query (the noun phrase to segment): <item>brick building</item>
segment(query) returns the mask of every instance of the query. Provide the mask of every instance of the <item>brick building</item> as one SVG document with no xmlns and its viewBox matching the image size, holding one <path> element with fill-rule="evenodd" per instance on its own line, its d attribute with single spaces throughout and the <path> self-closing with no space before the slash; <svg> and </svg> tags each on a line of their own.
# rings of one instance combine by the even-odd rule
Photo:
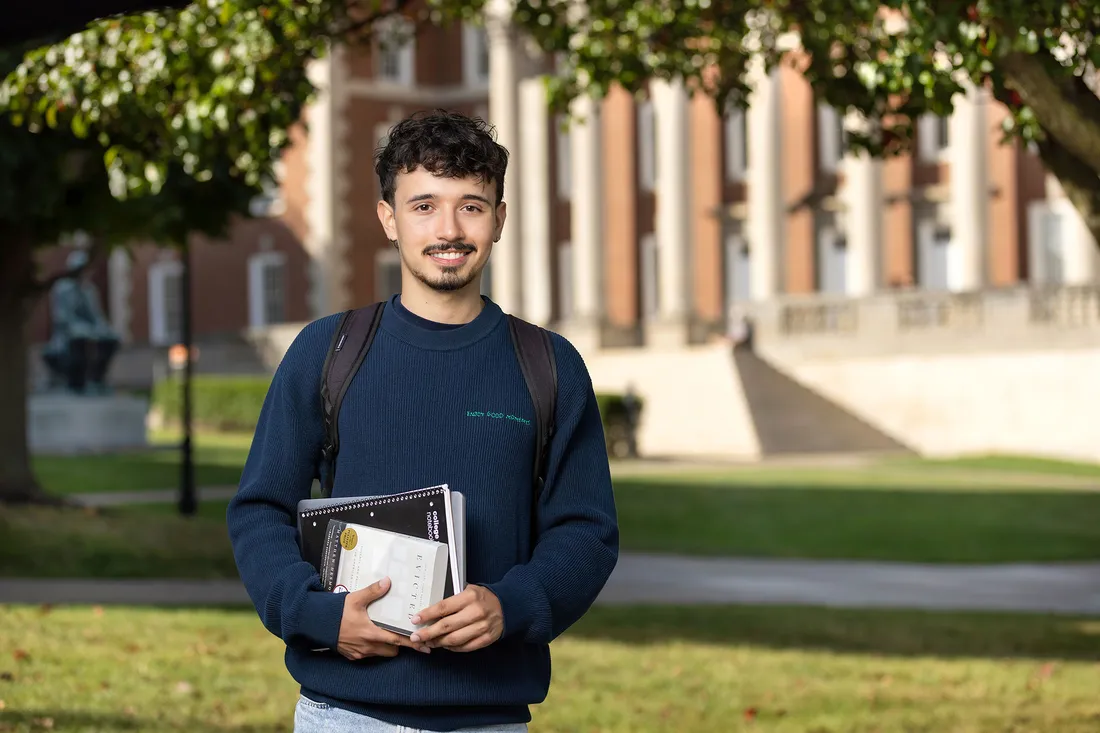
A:
<svg viewBox="0 0 1100 733">
<path fill-rule="evenodd" d="M 410 41 L 384 43 L 367 50 L 340 48 L 312 69 L 321 95 L 307 113 L 310 134 L 298 129 L 281 167 L 281 186 L 257 206 L 267 215 L 235 225 L 228 242 L 196 242 L 194 249 L 194 325 L 203 371 L 263 369 L 252 336 L 278 324 L 293 324 L 388 295 L 399 287 L 399 265 L 376 220 L 377 185 L 371 156 L 392 122 L 418 109 L 444 107 L 489 118 L 513 156 L 506 188 L 510 220 L 494 254 L 485 289 L 507 310 L 561 330 L 586 351 L 612 347 L 660 348 L 704 341 L 728 328 L 727 317 L 736 305 L 817 293 L 856 298 L 899 288 L 961 293 L 1039 281 L 1082 285 L 1097 280 L 1097 250 L 1076 214 L 1030 151 L 998 140 L 1003 108 L 976 89 L 961 98 L 951 119 L 921 119 L 914 154 L 884 162 L 851 155 L 844 145 L 845 120 L 815 101 L 807 82 L 790 67 L 756 77 L 750 111 L 720 116 L 709 98 L 689 98 L 681 85 L 655 80 L 638 99 L 617 88 L 598 104 L 582 99 L 574 104 L 583 121 L 564 129 L 543 103 L 540 75 L 549 69 L 497 18 L 489 18 L 487 32 L 475 26 L 427 27 Z M 131 258 L 118 252 L 97 272 L 111 319 L 127 343 L 114 374 L 122 382 L 144 383 L 153 376 L 166 346 L 179 339 L 179 263 L 171 252 L 140 246 Z M 46 315 L 40 311 L 34 322 L 34 341 L 46 338 Z"/>
</svg>

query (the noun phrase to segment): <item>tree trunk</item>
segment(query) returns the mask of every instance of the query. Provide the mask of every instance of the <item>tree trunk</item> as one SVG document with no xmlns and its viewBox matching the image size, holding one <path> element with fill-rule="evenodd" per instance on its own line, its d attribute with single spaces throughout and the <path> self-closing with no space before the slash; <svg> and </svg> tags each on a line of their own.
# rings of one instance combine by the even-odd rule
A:
<svg viewBox="0 0 1100 733">
<path fill-rule="evenodd" d="M 1050 73 L 1039 56 L 1010 52 L 998 62 L 1008 84 L 1031 109 L 1045 134 L 1045 139 L 1038 143 L 1040 156 L 1048 171 L 1057 178 L 1069 200 L 1079 212 L 1096 243 L 1100 247 L 1100 96 L 1080 77 L 1060 77 Z M 1012 100 L 1008 98 L 1008 89 L 994 89 L 999 101 L 1012 107 Z"/>
<path fill-rule="evenodd" d="M 0 243 L 0 502 L 54 503 L 40 488 L 31 468 L 27 443 L 27 385 L 28 381 L 26 323 L 33 299 L 34 274 L 32 248 L 28 239 L 1 238 Z"/>
<path fill-rule="evenodd" d="M 1096 243 L 1100 246 L 1100 173 L 1085 165 L 1056 138 L 1048 134 L 1047 139 L 1039 142 L 1038 146 L 1041 159 L 1049 172 L 1057 178 L 1068 199 L 1078 211 Z"/>
</svg>

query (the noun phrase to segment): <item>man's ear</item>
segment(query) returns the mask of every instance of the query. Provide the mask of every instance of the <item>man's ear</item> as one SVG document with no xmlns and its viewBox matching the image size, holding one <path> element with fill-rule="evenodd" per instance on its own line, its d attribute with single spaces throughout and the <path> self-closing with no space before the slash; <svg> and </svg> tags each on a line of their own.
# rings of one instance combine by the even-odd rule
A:
<svg viewBox="0 0 1100 733">
<path fill-rule="evenodd" d="M 384 200 L 379 200 L 377 207 L 377 215 L 388 239 L 392 241 L 398 241 L 395 219 L 395 215 L 392 206 Z"/>
<path fill-rule="evenodd" d="M 493 237 L 494 243 L 500 239 L 506 218 L 507 212 L 507 208 L 506 203 L 502 201 L 496 208 L 496 220 Z"/>
</svg>

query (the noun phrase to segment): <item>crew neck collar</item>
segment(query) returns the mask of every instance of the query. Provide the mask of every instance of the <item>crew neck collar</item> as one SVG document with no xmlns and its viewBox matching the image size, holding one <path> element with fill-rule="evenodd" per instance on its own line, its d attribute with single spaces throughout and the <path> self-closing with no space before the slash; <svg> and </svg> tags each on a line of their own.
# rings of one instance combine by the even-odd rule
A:
<svg viewBox="0 0 1100 733">
<path fill-rule="evenodd" d="M 483 307 L 479 314 L 469 323 L 443 328 L 438 324 L 416 315 L 400 304 L 400 295 L 394 295 L 389 300 L 383 313 L 381 327 L 396 337 L 414 346 L 434 350 L 447 350 L 463 348 L 487 336 L 496 326 L 503 316 L 502 310 L 486 296 L 482 295 Z"/>
</svg>

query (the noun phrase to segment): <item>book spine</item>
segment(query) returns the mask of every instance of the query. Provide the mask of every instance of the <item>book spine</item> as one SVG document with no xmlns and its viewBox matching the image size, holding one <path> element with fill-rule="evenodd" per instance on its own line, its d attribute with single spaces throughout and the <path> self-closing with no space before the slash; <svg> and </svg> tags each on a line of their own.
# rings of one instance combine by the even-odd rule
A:
<svg viewBox="0 0 1100 733">
<path fill-rule="evenodd" d="M 340 543 L 340 535 L 347 522 L 336 520 L 330 520 L 327 527 L 323 548 L 321 574 L 322 585 L 325 590 L 330 591 L 334 589 L 342 551 Z"/>
</svg>

